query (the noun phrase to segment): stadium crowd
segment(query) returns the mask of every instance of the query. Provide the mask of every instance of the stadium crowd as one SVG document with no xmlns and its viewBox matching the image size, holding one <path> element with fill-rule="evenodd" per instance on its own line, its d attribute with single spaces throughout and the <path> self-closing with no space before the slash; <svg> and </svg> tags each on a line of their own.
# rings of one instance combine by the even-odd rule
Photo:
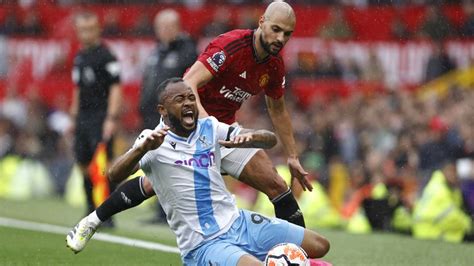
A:
<svg viewBox="0 0 474 266">
<path fill-rule="evenodd" d="M 348 202 L 366 185 L 384 184 L 388 188 L 389 198 L 396 198 L 398 203 L 412 211 L 426 186 L 430 181 L 433 171 L 442 169 L 445 164 L 464 158 L 470 160 L 471 168 L 453 184 L 459 189 L 463 189 L 465 213 L 474 219 L 474 162 L 474 88 L 472 84 L 450 84 L 447 94 L 423 94 L 400 87 L 389 87 L 384 81 L 384 71 L 375 55 L 364 65 L 354 62 L 341 62 L 330 55 L 321 56 L 306 53 L 299 56 L 297 67 L 289 70 L 286 96 L 303 165 L 310 172 L 313 179 L 323 185 L 334 208 L 343 214 Z M 46 105 L 33 84 L 24 95 L 20 95 L 14 83 L 9 85 L 0 101 L 0 191 L 0 197 L 7 196 L 6 188 L 11 180 L 5 180 L 4 176 L 11 173 L 9 157 L 22 158 L 14 162 L 20 164 L 22 159 L 43 164 L 54 182 L 54 193 L 63 195 L 73 164 L 70 139 L 63 137 L 70 123 L 67 102 L 59 97 L 54 107 Z M 427 36 L 434 42 L 455 38 L 471 38 L 474 33 L 474 7 L 465 6 L 466 19 L 461 25 L 454 25 L 442 13 L 436 4 L 426 9 L 425 18 L 413 33 L 399 19 L 394 20 L 391 28 L 394 39 L 407 40 Z M 340 97 L 336 94 L 312 99 L 309 103 L 293 91 L 292 82 L 301 78 L 307 78 L 315 80 L 335 80 L 347 83 L 361 81 L 375 83 L 376 90 L 352 92 L 349 97 Z M 0 34 L 8 36 L 43 36 L 45 32 L 37 13 L 32 9 L 21 20 L 13 14 L 7 15 L 0 26 Z M 357 40 L 357 36 L 345 18 L 340 5 L 332 9 L 329 21 L 314 34 L 320 38 L 342 40 Z M 109 13 L 104 17 L 104 37 L 153 36 L 152 19 L 145 16 L 135 23 L 137 28 L 127 31 L 119 27 L 117 14 Z M 239 113 L 239 122 L 249 128 L 270 128 L 270 122 L 264 111 L 263 97 L 254 97 Z M 433 80 L 453 70 L 459 69 L 439 45 L 438 52 L 433 54 L 425 71 L 425 82 Z M 251 19 L 242 21 L 240 25 L 234 25 L 219 11 L 212 22 L 203 28 L 201 36 L 212 37 L 238 26 L 249 28 L 255 27 Z M 415 1 L 340 1 L 343 5 L 356 3 L 371 4 L 395 4 L 458 3 L 462 1 Z M 135 133 L 122 130 L 117 140 L 116 150 L 121 151 L 125 150 Z M 281 147 L 270 151 L 274 164 L 285 164 Z M 59 1 L 55 4 L 64 5 L 76 3 L 127 3 L 131 1 Z M 309 1 L 301 0 L 288 2 L 307 4 L 327 4 L 334 1 Z M 248 4 L 256 1 L 229 0 L 208 2 L 227 2 L 233 4 Z M 163 1 L 157 2 L 193 4 L 206 1 Z M 247 189 L 236 188 L 235 193 L 239 193 Z M 378 228 L 392 230 L 391 226 Z"/>
<path fill-rule="evenodd" d="M 417 38 L 430 38 L 434 40 L 440 40 L 456 38 L 470 38 L 474 36 L 474 7 L 468 0 L 464 4 L 462 10 L 462 21 L 455 21 L 444 13 L 441 4 L 459 5 L 461 1 L 429 1 L 416 0 L 412 1 L 368 1 L 369 6 L 380 4 L 389 4 L 407 6 L 419 5 L 428 7 L 423 13 L 423 17 L 414 29 L 410 29 L 404 20 L 400 15 L 394 17 L 390 24 L 391 40 L 405 40 Z M 7 11 L 0 23 L 0 34 L 8 36 L 46 36 L 54 34 L 47 31 L 38 6 L 42 2 L 25 1 L 29 5 L 21 6 L 14 4 L 3 3 Z M 348 20 L 345 9 L 352 9 L 349 4 L 356 3 L 361 4 L 365 1 L 320 1 L 332 7 L 326 22 L 315 30 L 315 36 L 328 39 L 349 40 L 357 40 L 359 37 Z M 258 12 L 254 12 L 250 9 L 239 17 L 237 21 L 233 21 L 228 15 L 229 11 L 229 4 L 236 4 L 240 2 L 245 6 L 251 3 L 255 5 L 255 1 L 235 0 L 226 1 L 209 1 L 211 5 L 215 2 L 226 4 L 216 10 L 212 20 L 202 28 L 199 37 L 213 37 L 233 28 L 254 28 L 258 19 Z M 120 20 L 123 16 L 118 9 L 110 9 L 103 17 L 103 37 L 153 37 L 152 16 L 146 12 L 142 15 L 136 17 L 131 28 L 124 29 Z M 116 4 L 121 3 L 126 4 L 131 1 L 70 1 L 69 4 L 88 3 Z M 292 1 L 300 5 L 304 3 L 317 5 L 319 1 L 301 1 Z M 183 4 L 182 1 L 174 1 L 162 0 L 166 4 Z M 187 2 L 196 3 L 196 1 L 192 0 Z M 58 1 L 58 6 L 62 2 Z"/>
</svg>

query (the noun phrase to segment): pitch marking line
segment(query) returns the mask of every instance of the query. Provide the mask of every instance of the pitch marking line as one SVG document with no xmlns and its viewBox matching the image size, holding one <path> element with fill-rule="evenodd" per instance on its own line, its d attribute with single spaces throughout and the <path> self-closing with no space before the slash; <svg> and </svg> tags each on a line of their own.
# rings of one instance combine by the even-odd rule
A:
<svg viewBox="0 0 474 266">
<path fill-rule="evenodd" d="M 113 235 L 105 233 L 94 233 L 93 239 L 95 240 L 112 243 L 141 248 L 179 254 L 180 253 L 178 248 L 157 243 Z M 70 228 L 54 225 L 49 224 L 32 222 L 14 219 L 10 218 L 0 217 L 0 226 L 26 230 L 50 233 L 64 235 L 64 238 L 70 230 Z"/>
</svg>

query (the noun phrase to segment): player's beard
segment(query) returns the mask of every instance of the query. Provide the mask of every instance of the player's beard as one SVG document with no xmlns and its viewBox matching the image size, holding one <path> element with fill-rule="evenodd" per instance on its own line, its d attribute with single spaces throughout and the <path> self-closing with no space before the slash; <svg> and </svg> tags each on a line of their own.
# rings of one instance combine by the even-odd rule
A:
<svg viewBox="0 0 474 266">
<path fill-rule="evenodd" d="M 274 52 L 271 49 L 271 45 L 273 44 L 266 42 L 263 38 L 263 34 L 260 34 L 260 36 L 259 40 L 261 45 L 265 51 L 269 54 L 274 56 L 278 55 L 278 54 L 283 47 L 282 45 L 281 47 L 278 51 Z"/>
<path fill-rule="evenodd" d="M 179 135 L 184 135 L 188 136 L 194 131 L 196 127 L 197 119 L 198 115 L 196 113 L 196 117 L 194 119 L 194 125 L 192 129 L 187 129 L 182 125 L 182 121 L 177 117 L 172 114 L 169 113 L 168 116 L 169 121 L 171 129 L 174 129 L 175 133 Z"/>
</svg>

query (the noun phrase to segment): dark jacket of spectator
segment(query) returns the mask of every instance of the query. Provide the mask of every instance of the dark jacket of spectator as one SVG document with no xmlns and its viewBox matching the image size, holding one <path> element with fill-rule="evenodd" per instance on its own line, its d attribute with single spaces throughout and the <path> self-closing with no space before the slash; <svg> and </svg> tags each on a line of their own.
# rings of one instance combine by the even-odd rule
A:
<svg viewBox="0 0 474 266">
<path fill-rule="evenodd" d="M 169 78 L 182 76 L 188 67 L 190 67 L 197 57 L 195 43 L 189 36 L 182 34 L 168 45 L 158 44 L 148 59 L 144 72 L 140 101 L 140 112 L 143 118 L 145 128 L 153 128 L 158 124 L 156 109 L 157 102 L 155 90 L 161 82 Z"/>
<path fill-rule="evenodd" d="M 429 59 L 427 64 L 425 77 L 425 81 L 430 81 L 456 68 L 456 65 L 446 53 L 441 45 L 438 45 L 435 49 L 434 53 L 432 55 Z"/>
</svg>

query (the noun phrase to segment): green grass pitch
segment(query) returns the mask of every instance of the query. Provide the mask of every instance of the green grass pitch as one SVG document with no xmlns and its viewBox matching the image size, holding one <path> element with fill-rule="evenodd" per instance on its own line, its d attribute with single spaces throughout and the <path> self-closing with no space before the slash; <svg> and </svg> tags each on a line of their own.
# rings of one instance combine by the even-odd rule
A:
<svg viewBox="0 0 474 266">
<path fill-rule="evenodd" d="M 181 265 L 178 254 L 173 254 L 92 240 L 84 251 L 75 255 L 65 246 L 65 235 L 47 233 L 4 227 L 0 226 L 0 265 Z M 384 233 L 375 233 L 368 235 L 354 235 L 339 231 L 320 230 L 331 242 L 331 250 L 325 258 L 336 266 L 341 265 L 474 265 L 474 244 L 454 244 L 437 241 L 422 241 L 413 239 L 408 236 Z M 0 199 L 0 217 L 5 217 L 71 227 L 79 220 L 84 213 L 82 209 L 70 207 L 60 200 L 56 199 L 39 200 L 19 202 Z M 157 226 L 143 224 L 143 220 L 149 219 L 152 215 L 152 210 L 144 207 L 130 210 L 118 215 L 116 219 L 117 229 L 103 231 L 111 234 L 176 246 L 174 236 L 167 226 Z"/>
</svg>

